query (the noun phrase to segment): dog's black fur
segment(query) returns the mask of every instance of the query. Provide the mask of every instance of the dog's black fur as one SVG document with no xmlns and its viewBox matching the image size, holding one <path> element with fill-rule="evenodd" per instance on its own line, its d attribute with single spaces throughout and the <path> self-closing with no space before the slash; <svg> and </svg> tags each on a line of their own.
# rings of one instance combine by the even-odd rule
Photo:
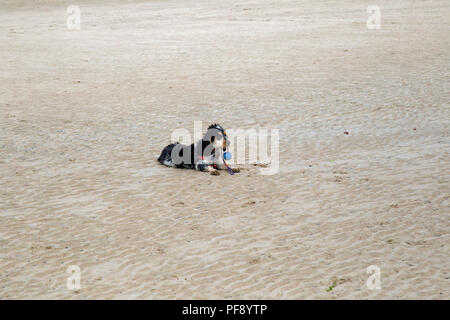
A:
<svg viewBox="0 0 450 320">
<path fill-rule="evenodd" d="M 227 137 L 224 129 L 218 124 L 213 124 L 208 127 L 207 131 L 202 139 L 190 145 L 183 145 L 179 143 L 170 144 L 163 149 L 158 159 L 161 164 L 171 167 L 190 169 L 195 169 L 201 171 L 209 171 L 209 169 L 214 170 L 209 166 L 212 166 L 216 169 L 225 169 L 222 152 L 227 150 L 228 142 Z M 224 142 L 217 144 L 218 140 L 222 141 L 222 138 Z M 178 156 L 177 159 L 173 159 L 174 154 Z"/>
</svg>

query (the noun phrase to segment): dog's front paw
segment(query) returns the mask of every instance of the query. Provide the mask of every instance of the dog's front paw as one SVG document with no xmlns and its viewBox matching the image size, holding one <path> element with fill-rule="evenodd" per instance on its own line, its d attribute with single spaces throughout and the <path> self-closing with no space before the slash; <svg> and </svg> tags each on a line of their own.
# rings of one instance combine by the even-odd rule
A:
<svg viewBox="0 0 450 320">
<path fill-rule="evenodd" d="M 212 166 L 208 166 L 206 169 L 206 171 L 210 173 L 212 175 L 220 175 L 220 172 Z"/>
</svg>

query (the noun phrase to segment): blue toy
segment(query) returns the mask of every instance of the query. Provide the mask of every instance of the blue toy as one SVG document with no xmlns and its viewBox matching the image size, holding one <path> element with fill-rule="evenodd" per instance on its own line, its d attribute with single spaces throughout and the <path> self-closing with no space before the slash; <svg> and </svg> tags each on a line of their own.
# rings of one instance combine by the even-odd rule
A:
<svg viewBox="0 0 450 320">
<path fill-rule="evenodd" d="M 232 157 L 230 152 L 224 152 L 223 156 L 225 160 L 230 160 Z"/>
</svg>

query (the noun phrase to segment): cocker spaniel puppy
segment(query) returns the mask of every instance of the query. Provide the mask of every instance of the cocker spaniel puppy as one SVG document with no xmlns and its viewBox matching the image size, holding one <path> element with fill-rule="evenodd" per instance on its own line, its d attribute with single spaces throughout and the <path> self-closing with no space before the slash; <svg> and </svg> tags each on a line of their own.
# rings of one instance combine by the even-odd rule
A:
<svg viewBox="0 0 450 320">
<path fill-rule="evenodd" d="M 202 139 L 190 145 L 185 145 L 178 143 L 167 145 L 162 151 L 158 159 L 159 162 L 165 166 L 178 168 L 193 169 L 201 171 L 209 172 L 216 175 L 220 173 L 216 170 L 227 170 L 231 175 L 240 170 L 236 169 L 232 169 L 225 163 L 224 154 L 230 144 L 225 131 L 219 124 L 211 124 Z"/>
</svg>

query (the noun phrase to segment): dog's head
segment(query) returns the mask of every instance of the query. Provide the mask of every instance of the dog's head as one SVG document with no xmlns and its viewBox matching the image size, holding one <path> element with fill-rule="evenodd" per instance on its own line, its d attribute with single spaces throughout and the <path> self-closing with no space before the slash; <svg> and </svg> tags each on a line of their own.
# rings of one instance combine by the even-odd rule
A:
<svg viewBox="0 0 450 320">
<path fill-rule="evenodd" d="M 214 145 L 214 148 L 218 148 L 216 149 L 222 148 L 225 152 L 230 143 L 228 140 L 225 129 L 224 129 L 218 124 L 213 124 L 208 127 L 208 128 L 206 133 L 204 139 L 208 141 Z"/>
</svg>

